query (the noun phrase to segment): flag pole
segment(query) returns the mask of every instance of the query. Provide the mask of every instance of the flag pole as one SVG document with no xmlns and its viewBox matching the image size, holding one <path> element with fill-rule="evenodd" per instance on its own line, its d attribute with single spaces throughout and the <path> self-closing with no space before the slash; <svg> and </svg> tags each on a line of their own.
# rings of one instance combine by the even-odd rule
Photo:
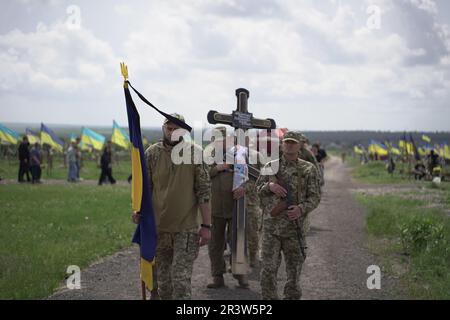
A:
<svg viewBox="0 0 450 320">
<path fill-rule="evenodd" d="M 141 284 L 142 296 L 142 300 L 147 300 L 146 297 L 146 286 L 144 281 L 142 280 L 141 279 Z"/>
</svg>

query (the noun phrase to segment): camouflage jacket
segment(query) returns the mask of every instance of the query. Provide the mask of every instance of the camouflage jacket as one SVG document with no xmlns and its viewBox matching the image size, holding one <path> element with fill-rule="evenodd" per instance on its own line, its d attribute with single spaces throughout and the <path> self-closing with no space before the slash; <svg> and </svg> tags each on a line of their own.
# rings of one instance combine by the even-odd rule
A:
<svg viewBox="0 0 450 320">
<path fill-rule="evenodd" d="M 247 204 L 249 206 L 260 206 L 260 199 L 257 190 L 256 183 L 257 179 L 254 178 L 249 175 L 249 179 L 246 183 L 245 190 L 246 188 L 245 196 L 246 194 Z M 249 160 L 252 159 L 257 159 L 257 163 L 252 165 L 260 170 L 263 167 L 260 161 L 259 154 L 257 151 L 250 149 L 251 156 Z"/>
<path fill-rule="evenodd" d="M 303 160 L 311 163 L 315 166 L 318 171 L 319 175 L 319 179 L 320 185 L 323 185 L 322 173 L 322 169 L 319 163 L 314 155 L 311 150 L 305 147 L 304 147 L 300 150 L 299 154 L 299 158 Z"/>
<path fill-rule="evenodd" d="M 260 176 L 257 182 L 257 188 L 261 201 L 264 217 L 264 228 L 268 228 L 271 233 L 283 236 L 290 236 L 295 234 L 294 222 L 288 220 L 286 211 L 276 217 L 272 217 L 270 213 L 273 207 L 283 200 L 271 192 L 269 186 L 271 182 L 283 184 L 285 188 L 289 187 L 293 204 L 299 206 L 303 214 L 301 219 L 303 219 L 318 206 L 321 197 L 320 192 L 318 171 L 314 165 L 310 163 L 300 159 L 293 161 L 287 161 L 283 155 L 278 161 L 279 169 L 277 175 L 270 175 Z M 272 161 L 265 166 L 273 165 Z"/>
</svg>

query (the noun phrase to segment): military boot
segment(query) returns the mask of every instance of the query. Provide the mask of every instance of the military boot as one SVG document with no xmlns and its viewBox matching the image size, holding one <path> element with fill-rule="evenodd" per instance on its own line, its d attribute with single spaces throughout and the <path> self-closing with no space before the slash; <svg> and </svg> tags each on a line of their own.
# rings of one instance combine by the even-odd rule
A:
<svg viewBox="0 0 450 320">
<path fill-rule="evenodd" d="M 214 276 L 213 278 L 213 282 L 207 285 L 207 288 L 214 289 L 220 288 L 225 286 L 224 281 L 224 280 L 223 276 Z"/>
<path fill-rule="evenodd" d="M 238 280 L 238 286 L 241 288 L 248 288 L 249 284 L 248 285 L 248 280 L 247 275 L 233 275 L 234 278 Z"/>
<path fill-rule="evenodd" d="M 260 266 L 260 261 L 256 254 L 255 255 L 251 255 L 249 261 L 250 259 L 250 264 L 249 264 L 251 268 L 259 268 Z"/>
</svg>

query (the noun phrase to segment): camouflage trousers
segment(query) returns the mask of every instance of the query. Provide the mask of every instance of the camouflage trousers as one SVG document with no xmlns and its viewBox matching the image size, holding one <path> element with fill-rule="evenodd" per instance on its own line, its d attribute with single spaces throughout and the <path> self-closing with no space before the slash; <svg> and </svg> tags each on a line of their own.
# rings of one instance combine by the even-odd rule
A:
<svg viewBox="0 0 450 320">
<path fill-rule="evenodd" d="M 226 273 L 226 266 L 224 256 L 224 251 L 226 248 L 227 240 L 231 240 L 232 222 L 232 218 L 225 218 L 212 216 L 212 220 L 211 239 L 208 245 L 208 251 L 210 259 L 211 267 L 211 273 L 213 277 L 217 276 L 221 276 Z"/>
<path fill-rule="evenodd" d="M 303 219 L 303 231 L 306 236 L 309 233 L 311 224 L 310 225 L 310 221 L 311 217 L 310 218 L 311 213 Z"/>
<path fill-rule="evenodd" d="M 199 249 L 199 240 L 198 229 L 197 228 L 177 233 L 170 233 L 162 232 L 158 234 L 158 241 L 156 253 L 157 283 L 160 297 L 164 300 L 183 300 L 191 298 L 191 279 L 194 262 L 198 255 Z"/>
<path fill-rule="evenodd" d="M 262 250 L 262 268 L 260 278 L 262 297 L 265 300 L 270 300 L 279 299 L 278 294 L 277 276 L 279 267 L 281 262 L 281 254 L 282 252 L 285 260 L 287 280 L 284 289 L 284 298 L 290 300 L 299 300 L 302 294 L 300 286 L 300 276 L 304 259 L 301 253 L 297 237 L 293 234 L 288 234 L 281 236 L 273 234 L 265 227 L 263 231 Z"/>
<path fill-rule="evenodd" d="M 247 205 L 247 236 L 248 248 L 250 263 L 255 263 L 255 260 L 259 260 L 260 236 L 261 215 L 262 215 L 261 209 L 256 205 Z"/>
</svg>

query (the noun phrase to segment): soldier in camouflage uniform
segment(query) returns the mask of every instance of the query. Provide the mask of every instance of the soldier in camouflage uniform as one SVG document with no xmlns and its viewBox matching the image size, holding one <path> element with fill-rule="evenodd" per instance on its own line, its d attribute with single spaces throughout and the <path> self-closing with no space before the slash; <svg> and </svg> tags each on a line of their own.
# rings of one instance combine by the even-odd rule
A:
<svg viewBox="0 0 450 320">
<path fill-rule="evenodd" d="M 194 162 L 194 151 L 191 155 L 191 164 L 174 165 L 171 156 L 172 149 L 179 144 L 187 144 L 191 151 L 195 148 L 200 148 L 198 155 L 203 153 L 201 148 L 193 144 L 182 139 L 178 141 L 172 141 L 172 133 L 180 127 L 166 120 L 163 126 L 163 141 L 150 146 L 145 152 L 149 175 L 149 179 L 153 193 L 152 197 L 158 235 L 156 257 L 157 280 L 159 295 L 162 299 L 191 299 L 191 280 L 193 265 L 199 251 L 199 246 L 206 245 L 211 237 L 210 230 L 211 226 L 210 197 L 210 179 L 207 166 L 202 161 Z M 175 114 L 176 118 L 184 121 L 182 116 Z M 199 209 L 201 213 L 202 224 L 200 228 Z M 136 223 L 139 219 L 134 219 Z"/>
<path fill-rule="evenodd" d="M 211 188 L 212 192 L 211 196 L 212 226 L 211 240 L 209 244 L 208 249 L 211 265 L 211 270 L 213 281 L 207 285 L 208 288 L 215 289 L 225 286 L 223 275 L 226 271 L 226 266 L 224 258 L 224 251 L 226 247 L 226 239 L 231 239 L 232 217 L 235 199 L 238 199 L 244 195 L 245 191 L 244 186 L 232 192 L 234 171 L 231 164 L 223 163 L 215 163 L 210 166 Z M 216 127 L 217 131 L 214 149 L 210 154 L 215 158 L 214 150 L 223 150 L 221 158 L 225 160 L 226 156 L 226 127 Z M 241 287 L 248 287 L 248 282 L 247 277 L 243 275 L 235 276 Z M 230 161 L 235 161 L 231 156 Z"/>
<path fill-rule="evenodd" d="M 271 175 L 261 175 L 257 182 L 257 186 L 264 212 L 264 218 L 262 248 L 262 256 L 261 285 L 263 299 L 278 299 L 277 284 L 277 275 L 281 257 L 281 253 L 283 253 L 286 265 L 287 281 L 284 288 L 284 299 L 301 299 L 301 290 L 299 282 L 302 267 L 305 257 L 303 250 L 306 246 L 304 234 L 298 233 L 297 222 L 303 219 L 318 206 L 320 199 L 318 173 L 315 166 L 298 158 L 298 154 L 300 150 L 300 134 L 293 132 L 287 132 L 283 139 L 282 148 L 283 154 L 278 161 L 279 168 L 278 172 Z M 282 200 L 289 198 L 293 201 L 288 208 L 275 217 L 271 216 L 272 211 Z M 267 167 L 273 165 L 273 161 L 265 166 Z"/>
<path fill-rule="evenodd" d="M 309 162 L 315 166 L 318 172 L 319 178 L 319 185 L 322 186 L 324 185 L 323 169 L 320 165 L 313 153 L 309 148 L 307 145 L 308 138 L 305 135 L 300 133 L 300 147 L 299 158 L 305 161 Z M 305 234 L 309 233 L 310 227 L 310 221 L 311 217 L 307 216 L 303 221 L 303 226 Z"/>
<path fill-rule="evenodd" d="M 319 163 L 313 153 L 309 148 L 307 145 L 307 139 L 305 135 L 300 133 L 299 132 L 300 138 L 300 145 L 299 158 L 305 161 L 309 162 L 315 166 L 319 173 L 319 178 L 321 178 L 320 175 L 320 171 L 321 169 Z"/>
</svg>

